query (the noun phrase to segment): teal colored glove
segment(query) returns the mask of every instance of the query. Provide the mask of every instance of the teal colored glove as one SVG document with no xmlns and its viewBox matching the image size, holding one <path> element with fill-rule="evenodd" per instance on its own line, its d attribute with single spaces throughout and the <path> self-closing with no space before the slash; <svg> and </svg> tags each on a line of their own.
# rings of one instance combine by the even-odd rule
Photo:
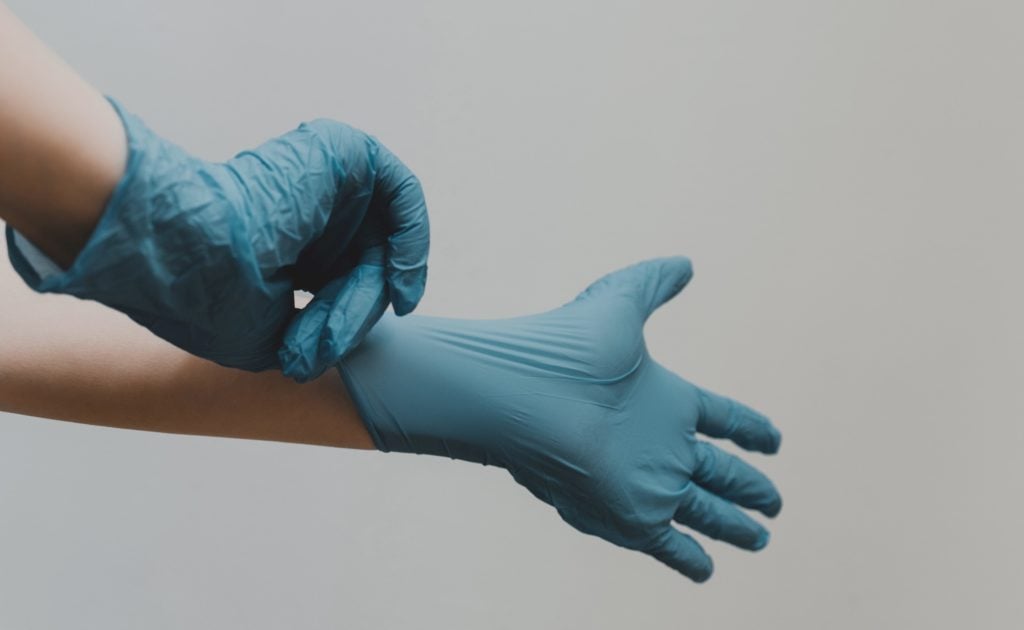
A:
<svg viewBox="0 0 1024 630">
<path fill-rule="evenodd" d="M 354 346 L 383 313 L 390 301 L 399 316 L 414 310 L 424 290 L 429 236 L 426 206 L 418 179 L 392 154 L 373 138 L 345 124 L 319 119 L 220 164 L 200 160 L 160 137 L 110 98 L 126 129 L 129 151 L 127 168 L 92 235 L 68 271 L 40 259 L 41 254 L 8 227 L 9 255 L 16 270 L 36 291 L 65 293 L 100 302 L 121 311 L 180 348 L 224 365 L 256 371 L 275 367 L 302 382 L 317 376 Z M 314 300 L 304 311 L 295 312 L 293 290 L 314 292 Z"/>
<path fill-rule="evenodd" d="M 651 359 L 641 333 L 645 320 L 656 308 L 679 292 L 691 277 L 691 264 L 683 257 L 644 262 L 601 278 L 566 306 L 541 314 L 504 320 L 474 321 L 427 317 L 383 318 L 359 347 L 339 363 L 339 369 L 379 450 L 439 455 L 505 468 L 536 497 L 554 506 L 563 519 L 581 531 L 648 554 L 698 582 L 712 574 L 712 561 L 694 539 L 673 527 L 673 521 L 748 550 L 765 547 L 769 532 L 739 507 L 774 516 L 781 510 L 781 497 L 769 479 L 747 463 L 696 437 L 697 431 L 711 437 L 728 438 L 745 449 L 774 454 L 782 438 L 768 419 L 747 407 L 686 382 Z"/>
</svg>

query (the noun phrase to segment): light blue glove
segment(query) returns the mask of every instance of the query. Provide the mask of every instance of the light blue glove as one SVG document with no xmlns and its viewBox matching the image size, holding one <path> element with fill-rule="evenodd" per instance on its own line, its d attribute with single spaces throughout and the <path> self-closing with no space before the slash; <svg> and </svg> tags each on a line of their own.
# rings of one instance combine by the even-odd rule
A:
<svg viewBox="0 0 1024 630">
<path fill-rule="evenodd" d="M 770 480 L 752 466 L 694 435 L 728 438 L 745 449 L 774 454 L 782 436 L 765 417 L 740 404 L 688 383 L 654 361 L 645 346 L 641 327 L 654 310 L 681 290 L 692 274 L 686 258 L 666 258 L 641 263 L 601 278 L 568 305 L 542 314 L 511 319 L 476 321 L 427 317 L 383 318 L 359 347 L 340 362 L 339 369 L 379 450 L 439 455 L 505 468 L 537 498 L 554 506 L 562 518 L 580 531 L 647 553 L 698 582 L 712 574 L 712 561 L 695 540 L 672 526 L 673 520 L 704 534 L 753 551 L 766 546 L 769 532 L 737 506 L 775 516 L 781 508 L 781 497 Z"/>
<path fill-rule="evenodd" d="M 43 274 L 22 249 L 21 239 L 8 227 L 9 255 L 16 270 L 36 291 L 64 293 L 98 301 L 123 312 L 180 348 L 227 366 L 256 371 L 276 367 L 300 381 L 318 376 L 355 345 L 384 312 L 390 300 L 399 316 L 413 310 L 424 291 L 429 235 L 425 202 L 417 177 L 375 139 L 345 124 L 319 119 L 220 164 L 200 160 L 160 137 L 110 98 L 126 129 L 129 151 L 127 168 L 92 235 L 70 268 Z M 315 293 L 314 301 L 297 315 L 292 301 L 295 288 Z"/>
</svg>

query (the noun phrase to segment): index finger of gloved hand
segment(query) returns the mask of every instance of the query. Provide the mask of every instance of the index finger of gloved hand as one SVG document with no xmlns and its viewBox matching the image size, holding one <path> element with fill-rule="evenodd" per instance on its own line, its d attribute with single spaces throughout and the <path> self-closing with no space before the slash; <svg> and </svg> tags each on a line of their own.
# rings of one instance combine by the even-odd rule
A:
<svg viewBox="0 0 1024 630">
<path fill-rule="evenodd" d="M 713 572 L 713 562 L 700 545 L 691 537 L 668 524 L 662 532 L 644 550 L 648 554 L 698 583 L 706 581 Z"/>
<path fill-rule="evenodd" d="M 696 442 L 696 467 L 691 476 L 692 481 L 718 496 L 733 502 L 743 507 L 757 510 L 770 517 L 774 517 L 780 512 L 782 505 L 782 498 L 772 481 L 760 471 L 739 458 L 726 452 L 707 442 L 700 441 Z"/>
<path fill-rule="evenodd" d="M 321 364 L 327 367 L 335 366 L 341 358 L 360 343 L 368 332 L 379 320 L 387 308 L 389 293 L 385 280 L 383 268 L 378 264 L 359 264 L 349 275 L 348 280 L 336 299 L 328 317 L 320 339 L 319 355 Z"/>
<path fill-rule="evenodd" d="M 327 283 L 314 297 L 310 304 L 293 318 L 286 331 L 279 357 L 283 374 L 301 382 L 306 382 L 319 376 L 359 343 L 371 327 L 379 320 L 387 306 L 387 289 L 382 265 L 378 262 L 361 262 L 351 272 Z M 364 254 L 363 261 L 369 257 Z"/>
<path fill-rule="evenodd" d="M 429 225 L 426 202 L 419 179 L 393 154 L 382 145 L 379 147 L 375 196 L 380 195 L 381 201 L 385 204 L 389 227 L 387 254 L 387 281 L 390 291 L 390 299 L 397 315 L 404 315 L 414 310 L 422 296 L 425 288 L 429 247 Z"/>
<path fill-rule="evenodd" d="M 684 488 L 680 505 L 674 516 L 676 521 L 710 537 L 727 542 L 741 548 L 754 551 L 762 549 L 768 542 L 769 534 L 766 529 L 734 505 L 704 490 L 694 483 L 690 483 Z"/>
<path fill-rule="evenodd" d="M 697 430 L 711 437 L 729 439 L 746 450 L 754 450 L 770 454 L 778 451 L 781 441 L 781 434 L 766 417 L 743 404 L 698 387 L 699 412 Z"/>
</svg>

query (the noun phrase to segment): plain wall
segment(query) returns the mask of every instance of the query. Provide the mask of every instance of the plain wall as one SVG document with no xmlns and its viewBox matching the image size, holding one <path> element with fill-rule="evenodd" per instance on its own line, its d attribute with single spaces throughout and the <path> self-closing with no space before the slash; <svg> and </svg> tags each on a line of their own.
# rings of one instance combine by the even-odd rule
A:
<svg viewBox="0 0 1024 630">
<path fill-rule="evenodd" d="M 1013 1 L 470 2 L 380 2 L 181 0 L 173 2 L 12 0 L 12 9 L 79 71 L 167 136 L 200 155 L 219 160 L 320 115 L 344 120 L 376 134 L 421 176 L 432 213 L 433 247 L 424 314 L 491 317 L 536 311 L 564 302 L 597 275 L 642 258 L 679 253 L 693 257 L 697 276 L 681 297 L 650 320 L 647 339 L 655 357 L 687 378 L 743 400 L 771 414 L 786 436 L 778 458 L 750 457 L 776 480 L 787 501 L 767 550 L 754 555 L 708 541 L 718 571 L 710 583 L 695 586 L 657 562 L 573 531 L 499 470 L 432 458 L 101 429 L 7 415 L 0 417 L 0 629 L 557 628 L 1011 628 L 1024 623 L 1024 460 L 1022 237 L 1024 233 L 1024 4 Z"/>
</svg>

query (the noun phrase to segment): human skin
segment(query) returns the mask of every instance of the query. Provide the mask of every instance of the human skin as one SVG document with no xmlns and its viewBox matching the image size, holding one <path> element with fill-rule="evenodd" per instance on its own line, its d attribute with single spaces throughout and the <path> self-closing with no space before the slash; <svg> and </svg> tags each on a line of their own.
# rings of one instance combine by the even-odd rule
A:
<svg viewBox="0 0 1024 630">
<path fill-rule="evenodd" d="M 18 413 L 122 428 L 362 448 L 374 447 L 334 370 L 304 387 L 275 372 L 254 374 L 221 367 L 169 345 L 114 311 L 66 297 L 34 295 L 4 264 L 0 276 L 4 307 L 0 312 L 0 409 Z M 67 268 L 87 241 L 125 169 L 127 147 L 123 125 L 108 101 L 44 44 L 4 4 L 0 6 L 0 115 L 0 216 L 58 264 Z"/>
<path fill-rule="evenodd" d="M 113 310 L 61 296 L 39 296 L 24 286 L 7 265 L 1 265 L 0 282 L 4 306 L 0 313 L 0 410 L 56 419 L 131 429 L 372 449 L 373 445 L 337 373 L 333 370 L 304 387 L 274 371 L 256 374 L 221 367 L 167 344 Z M 60 265 L 68 267 L 90 236 L 125 167 L 127 148 L 123 125 L 108 101 L 47 47 L 4 4 L 0 2 L 0 59 L 17 61 L 0 65 L 0 216 Z M 6 243 L 0 247 L 6 260 Z"/>
<path fill-rule="evenodd" d="M 118 116 L 103 96 L 35 36 L 4 4 L 0 3 L 0 76 L 0 182 L 0 216 L 64 268 L 69 266 L 88 239 L 125 168 L 127 153 L 126 137 Z"/>
<path fill-rule="evenodd" d="M 275 371 L 252 373 L 224 367 L 191 355 L 163 341 L 119 313 L 97 304 L 59 295 L 40 295 L 27 288 L 7 265 L 0 265 L 0 294 L 4 295 L 0 318 L 0 411 L 102 426 L 180 434 L 264 440 L 361 449 L 375 448 L 336 369 L 311 382 L 301 385 Z M 6 245 L 0 242 L 0 258 L 6 257 Z"/>
<path fill-rule="evenodd" d="M 338 121 L 319 117 L 221 162 L 203 160 L 155 133 L 114 99 L 101 96 L 44 45 L 0 3 L 0 216 L 10 224 L 5 236 L 12 242 L 12 263 L 27 283 L 38 291 L 64 293 L 95 300 L 127 314 L 176 346 L 220 364 L 252 371 L 276 369 L 303 383 L 331 368 L 372 327 L 390 303 L 399 316 L 413 312 L 425 289 L 429 248 L 429 223 L 423 189 L 413 172 L 373 136 Z M 297 314 L 292 302 L 293 288 L 313 293 L 313 306 Z M 35 254 L 33 244 L 65 273 Z M 368 273 L 367 267 L 384 267 L 385 274 Z"/>
<path fill-rule="evenodd" d="M 768 419 L 749 408 L 685 381 L 652 360 L 642 339 L 642 324 L 655 309 L 681 290 L 692 274 L 688 259 L 677 257 L 645 261 L 602 277 L 569 304 L 531 316 L 482 321 L 425 317 L 384 319 L 361 346 L 339 364 L 345 378 L 343 385 L 335 371 L 309 385 L 298 385 L 277 375 L 244 373 L 196 359 L 160 342 L 112 311 L 93 310 L 94 304 L 20 293 L 0 276 L 0 288 L 15 298 L 0 318 L 0 330 L 28 332 L 0 342 L 0 410 L 122 428 L 430 454 L 501 466 L 576 529 L 651 556 L 697 582 L 710 578 L 714 563 L 695 539 L 672 526 L 677 523 L 744 549 L 759 550 L 769 542 L 768 530 L 740 509 L 756 510 L 771 518 L 778 514 L 783 500 L 771 480 L 754 467 L 695 435 L 729 439 L 745 450 L 774 454 L 782 437 Z"/>
</svg>

